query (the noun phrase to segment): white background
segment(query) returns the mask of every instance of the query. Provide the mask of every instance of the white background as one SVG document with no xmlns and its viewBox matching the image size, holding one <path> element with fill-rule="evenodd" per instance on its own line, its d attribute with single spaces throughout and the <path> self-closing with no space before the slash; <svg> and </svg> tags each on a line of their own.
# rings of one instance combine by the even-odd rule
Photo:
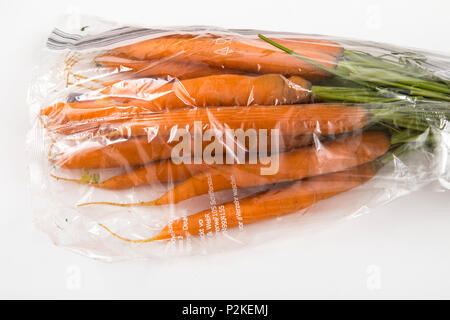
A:
<svg viewBox="0 0 450 320">
<path fill-rule="evenodd" d="M 327 226 L 320 231 L 286 240 L 270 241 L 258 247 L 248 247 L 229 253 L 177 259 L 108 264 L 91 260 L 56 247 L 41 233 L 32 228 L 24 143 L 28 123 L 26 97 L 32 69 L 38 61 L 40 49 L 60 14 L 72 11 L 97 15 L 109 19 L 153 25 L 171 25 L 208 24 L 229 27 L 244 27 L 326 34 L 388 42 L 450 53 L 450 2 L 445 0 L 410 1 L 264 1 L 212 1 L 175 0 L 161 1 L 14 1 L 0 0 L 1 63 L 0 90 L 2 106 L 0 133 L 3 149 L 0 159 L 0 298 L 283 298 L 450 298 L 450 226 L 449 193 L 433 193 L 430 188 L 397 200 L 362 217 Z"/>
</svg>

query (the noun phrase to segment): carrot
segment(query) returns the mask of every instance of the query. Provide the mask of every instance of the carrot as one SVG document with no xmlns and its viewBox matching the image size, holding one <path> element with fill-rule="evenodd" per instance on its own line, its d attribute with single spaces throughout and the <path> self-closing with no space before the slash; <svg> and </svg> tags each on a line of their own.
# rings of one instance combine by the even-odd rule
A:
<svg viewBox="0 0 450 320">
<path fill-rule="evenodd" d="M 87 184 L 96 187 L 106 189 L 117 190 L 126 189 L 142 185 L 158 183 L 172 183 L 184 180 L 192 176 L 208 169 L 211 165 L 203 164 L 181 164 L 177 165 L 169 160 L 164 160 L 155 162 L 129 170 L 122 174 L 110 178 L 104 181 L 96 183 L 96 182 L 67 178 L 52 175 L 55 179 L 82 184 Z"/>
<path fill-rule="evenodd" d="M 56 114 L 63 123 L 69 121 L 83 121 L 99 117 L 103 118 L 126 115 L 133 115 L 144 114 L 156 111 L 165 111 L 182 108 L 189 106 L 232 106 L 289 104 L 307 102 L 309 98 L 309 92 L 310 86 L 309 82 L 299 77 L 292 77 L 288 80 L 283 76 L 274 74 L 255 77 L 239 75 L 218 75 L 168 83 L 164 82 L 159 79 L 134 79 L 121 81 L 101 91 L 104 95 L 130 99 L 130 104 L 105 105 L 105 100 L 100 100 L 100 102 L 64 104 L 60 103 L 43 111 L 42 114 L 49 116 Z"/>
<path fill-rule="evenodd" d="M 103 168 L 128 167 L 140 165 L 153 161 L 171 158 L 172 149 L 180 141 L 171 141 L 168 136 L 158 135 L 149 141 L 149 137 L 144 136 L 123 140 L 111 141 L 110 145 L 102 145 L 81 149 L 75 151 L 64 153 L 50 160 L 64 169 L 90 169 Z M 293 136 L 288 135 L 279 137 L 279 145 L 280 151 L 287 150 L 312 143 L 315 138 L 311 135 Z M 249 149 L 247 140 L 245 146 L 239 146 L 240 148 L 244 147 L 247 152 Z M 202 151 L 209 142 L 203 141 Z M 270 138 L 267 145 L 270 151 Z M 236 149 L 237 140 L 235 142 L 234 149 Z M 193 154 L 194 149 L 190 150 Z"/>
<path fill-rule="evenodd" d="M 104 89 L 101 93 L 111 96 L 138 98 L 150 101 L 148 107 L 156 111 L 182 108 L 187 105 L 196 106 L 235 106 L 258 105 L 291 104 L 309 101 L 309 90 L 311 86 L 309 82 L 297 76 L 287 79 L 283 76 L 278 74 L 270 74 L 258 76 L 250 76 L 225 74 L 227 75 L 215 75 L 173 82 L 160 86 L 161 80 L 148 78 L 125 80 Z"/>
<path fill-rule="evenodd" d="M 148 104 L 148 102 L 144 100 L 125 97 L 106 97 L 93 100 L 65 103 L 60 102 L 42 109 L 39 115 L 47 117 L 46 123 L 49 127 L 54 126 L 72 121 L 82 121 L 98 117 L 107 117 L 109 113 L 117 118 L 125 118 L 129 119 L 133 116 L 136 116 L 143 112 Z"/>
<path fill-rule="evenodd" d="M 255 73 L 279 73 L 287 75 L 299 75 L 309 80 L 319 80 L 329 77 L 329 73 L 308 63 L 287 55 L 275 48 L 260 39 L 238 38 L 239 37 L 230 38 L 212 35 L 212 36 L 200 36 L 189 38 L 183 38 L 169 37 L 152 39 L 113 49 L 112 52 L 116 54 L 123 54 L 141 60 L 149 60 L 173 57 L 177 59 L 204 63 L 214 66 L 240 70 Z M 294 51 L 327 67 L 334 69 L 337 63 L 337 58 L 342 54 L 343 48 L 334 42 L 294 39 L 277 39 L 276 41 L 286 44 Z"/>
<path fill-rule="evenodd" d="M 170 77 L 182 80 L 213 75 L 226 74 L 240 74 L 242 71 L 228 69 L 210 66 L 204 63 L 197 63 L 169 58 L 170 59 L 150 60 L 138 60 L 132 59 L 124 55 L 105 54 L 95 58 L 96 63 L 102 66 L 115 68 L 121 71 L 125 69 L 127 71 L 132 72 L 134 77 Z"/>
<path fill-rule="evenodd" d="M 253 129 L 279 129 L 282 135 L 322 134 L 327 135 L 353 131 L 361 128 L 368 124 L 368 114 L 364 108 L 335 104 L 310 104 L 304 105 L 260 106 L 238 107 L 217 107 L 179 110 L 171 112 L 155 114 L 118 124 L 111 124 L 112 131 L 103 136 L 108 137 L 129 137 L 146 135 L 152 132 L 157 132 L 162 135 L 170 135 L 174 128 L 187 128 L 193 132 L 194 122 L 201 123 L 203 127 L 217 130 L 232 129 L 240 129 L 244 130 Z"/>
<path fill-rule="evenodd" d="M 219 233 L 235 227 L 243 227 L 248 224 L 278 217 L 302 210 L 320 201 L 360 186 L 374 176 L 377 170 L 377 166 L 373 161 L 360 166 L 342 171 L 314 177 L 298 181 L 284 187 L 268 191 L 240 200 L 238 205 L 234 202 L 228 202 L 218 207 L 217 212 L 210 209 L 169 222 L 157 235 L 151 238 L 139 240 L 128 239 L 118 235 L 102 224 L 98 224 L 114 236 L 124 241 L 136 243 L 144 243 L 159 240 L 166 240 L 179 237 L 185 237 L 198 235 L 202 236 L 211 233 Z M 211 224 L 207 225 L 205 221 L 211 221 Z"/>
<path fill-rule="evenodd" d="M 101 145 L 93 147 L 83 148 L 61 154 L 50 160 L 62 168 L 69 169 L 89 169 L 102 168 L 129 167 L 138 165 L 161 159 L 169 159 L 172 148 L 175 143 L 166 142 L 164 138 L 160 136 L 151 138 L 144 136 L 135 138 L 125 140 L 121 139 L 114 141 L 109 141 L 107 145 Z"/>
<path fill-rule="evenodd" d="M 263 166 L 259 164 L 227 165 L 215 167 L 190 178 L 179 184 L 154 201 L 127 204 L 98 202 L 89 204 L 109 204 L 119 206 L 135 206 L 164 205 L 178 202 L 211 192 L 212 187 L 214 192 L 234 188 L 243 188 L 270 184 L 294 180 L 343 170 L 369 162 L 383 155 L 389 149 L 389 140 L 384 133 L 375 131 L 368 131 L 361 134 L 355 134 L 327 142 L 320 145 L 314 145 L 279 154 L 279 161 L 278 172 L 271 175 L 261 175 L 260 171 Z"/>
<path fill-rule="evenodd" d="M 57 133 L 68 132 L 63 129 L 70 128 L 69 132 L 75 130 L 79 124 L 71 124 L 64 126 L 58 126 L 68 122 L 89 121 L 98 118 L 103 121 L 110 119 L 118 121 L 133 116 L 149 114 L 155 111 L 164 111 L 183 108 L 187 106 L 225 106 L 289 104 L 307 102 L 309 98 L 310 83 L 302 78 L 294 76 L 288 80 L 283 76 L 274 74 L 255 77 L 239 75 L 218 75 L 168 83 L 159 79 L 135 79 L 120 81 L 104 89 L 101 93 L 114 97 L 85 102 L 65 103 L 59 103 L 48 107 L 41 111 L 41 115 L 47 116 L 52 127 L 48 127 Z"/>
</svg>

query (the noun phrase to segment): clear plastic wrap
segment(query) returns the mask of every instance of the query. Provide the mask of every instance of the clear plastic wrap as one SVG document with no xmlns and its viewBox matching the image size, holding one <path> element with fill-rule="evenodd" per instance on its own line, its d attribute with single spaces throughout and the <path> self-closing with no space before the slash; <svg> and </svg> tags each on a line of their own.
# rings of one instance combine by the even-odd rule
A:
<svg viewBox="0 0 450 320">
<path fill-rule="evenodd" d="M 432 183 L 441 191 L 450 188 L 449 170 L 450 56 L 381 44 L 322 36 L 264 31 L 222 29 L 210 27 L 154 28 L 123 26 L 86 17 L 73 21 L 70 17 L 50 35 L 30 91 L 31 128 L 28 137 L 31 179 L 36 225 L 47 233 L 55 243 L 91 257 L 110 261 L 187 254 L 201 254 L 258 243 L 282 236 L 294 237 L 306 227 L 345 217 L 354 217 L 382 204 Z"/>
</svg>

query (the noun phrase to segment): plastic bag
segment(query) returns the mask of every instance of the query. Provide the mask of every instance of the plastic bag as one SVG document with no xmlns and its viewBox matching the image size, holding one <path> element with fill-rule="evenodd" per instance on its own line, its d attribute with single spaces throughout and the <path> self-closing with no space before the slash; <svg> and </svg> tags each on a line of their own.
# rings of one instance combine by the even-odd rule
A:
<svg viewBox="0 0 450 320">
<path fill-rule="evenodd" d="M 293 237 L 310 227 L 345 217 L 353 217 L 433 182 L 440 191 L 450 188 L 449 171 L 450 58 L 443 55 L 380 44 L 322 36 L 250 30 L 221 29 L 213 27 L 145 28 L 122 26 L 88 17 L 69 18 L 50 35 L 30 91 L 31 128 L 28 137 L 30 176 L 34 199 L 36 225 L 47 233 L 56 244 L 97 259 L 116 260 L 214 252 L 284 236 Z"/>
</svg>

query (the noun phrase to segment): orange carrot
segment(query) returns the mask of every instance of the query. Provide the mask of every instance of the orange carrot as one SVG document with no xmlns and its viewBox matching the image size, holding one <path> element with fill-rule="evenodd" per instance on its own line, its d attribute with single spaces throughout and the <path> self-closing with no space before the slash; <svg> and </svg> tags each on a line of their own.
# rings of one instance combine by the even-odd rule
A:
<svg viewBox="0 0 450 320">
<path fill-rule="evenodd" d="M 377 170 L 377 165 L 371 162 L 360 166 L 342 171 L 314 177 L 298 181 L 284 187 L 268 191 L 240 200 L 238 205 L 234 202 L 229 202 L 219 206 L 216 212 L 210 209 L 182 218 L 169 222 L 157 235 L 151 238 L 139 240 L 128 239 L 118 235 L 102 224 L 99 225 L 116 237 L 127 242 L 140 243 L 199 235 L 203 236 L 209 233 L 220 233 L 235 227 L 243 227 L 248 224 L 270 219 L 296 212 L 311 206 L 321 200 L 326 199 L 359 186 L 372 178 Z M 209 226 L 206 221 L 212 221 Z"/>
<path fill-rule="evenodd" d="M 293 104 L 308 101 L 311 86 L 309 82 L 297 76 L 287 79 L 283 76 L 278 74 L 270 74 L 258 76 L 250 76 L 225 74 L 227 75 L 215 75 L 167 83 L 161 86 L 161 80 L 148 78 L 124 80 L 104 89 L 101 93 L 111 96 L 117 96 L 143 99 L 149 101 L 148 108 L 154 111 L 167 110 L 182 108 L 187 105 L 204 107 L 209 106 L 235 106 L 258 105 Z"/>
<path fill-rule="evenodd" d="M 253 39 L 237 37 L 232 38 L 213 36 L 200 36 L 189 38 L 183 38 L 169 37 L 152 39 L 113 49 L 112 52 L 116 54 L 123 54 L 141 60 L 149 60 L 173 57 L 177 59 L 204 63 L 214 66 L 240 70 L 255 73 L 279 73 L 287 75 L 299 75 L 309 80 L 320 80 L 329 76 L 329 73 L 295 57 L 287 55 L 260 39 Z M 273 39 L 279 43 L 284 44 L 292 50 L 329 68 L 335 68 L 337 63 L 337 57 L 341 55 L 343 48 L 337 44 L 323 40 L 317 41 L 309 39 Z"/>
<path fill-rule="evenodd" d="M 93 147 L 83 148 L 71 152 L 71 150 L 52 159 L 53 162 L 62 168 L 69 169 L 89 169 L 102 168 L 129 167 L 147 163 L 156 160 L 169 158 L 174 143 L 167 142 L 162 136 L 157 136 L 149 139 L 146 135 L 139 137 L 125 140 L 121 139 L 114 141 L 109 141 L 109 145 L 101 145 Z"/>
<path fill-rule="evenodd" d="M 51 159 L 54 163 L 65 169 L 92 169 L 101 168 L 130 167 L 144 164 L 158 160 L 167 159 L 171 157 L 172 148 L 180 141 L 171 141 L 169 136 L 159 135 L 150 139 L 146 136 L 142 136 L 125 140 L 112 141 L 108 146 L 100 145 L 95 147 L 91 147 L 65 153 Z M 312 143 L 315 138 L 311 135 L 294 136 L 286 135 L 279 137 L 279 147 L 280 151 L 287 150 Z M 248 151 L 249 149 L 247 140 L 245 146 L 238 146 Z M 203 141 L 202 151 L 209 142 Z M 268 151 L 271 145 L 269 139 L 268 144 Z M 234 149 L 236 149 L 237 140 L 235 142 Z M 316 137 L 318 140 L 322 137 Z M 152 183 L 151 179 L 148 183 Z"/>
<path fill-rule="evenodd" d="M 155 162 L 129 170 L 122 174 L 110 178 L 101 182 L 95 182 L 68 178 L 52 175 L 56 179 L 71 182 L 75 182 L 81 184 L 85 184 L 104 189 L 118 190 L 130 188 L 142 185 L 161 183 L 173 183 L 184 180 L 203 171 L 207 170 L 212 166 L 205 164 L 181 164 L 177 165 L 169 160 L 164 160 Z"/>
<path fill-rule="evenodd" d="M 110 128 L 116 128 L 112 132 L 105 134 L 104 137 L 124 137 L 143 136 L 156 131 L 161 135 L 170 135 L 174 128 L 186 128 L 193 132 L 194 122 L 201 123 L 204 129 L 213 129 L 222 131 L 226 129 L 241 129 L 245 131 L 249 129 L 279 129 L 282 135 L 322 134 L 327 135 L 353 131 L 361 128 L 368 124 L 368 112 L 363 108 L 338 104 L 311 104 L 305 105 L 261 106 L 237 107 L 216 107 L 178 110 L 171 112 L 154 114 L 118 124 L 111 124 Z"/>
<path fill-rule="evenodd" d="M 103 94 L 121 99 L 117 105 L 111 100 L 112 104 L 107 104 L 107 99 L 84 103 L 60 103 L 44 109 L 41 113 L 51 118 L 53 122 L 59 124 L 68 122 L 84 121 L 99 118 L 106 119 L 146 114 L 157 111 L 165 111 L 183 108 L 187 106 L 226 106 L 269 105 L 303 103 L 309 101 L 310 83 L 302 78 L 295 76 L 288 79 L 281 75 L 275 74 L 254 77 L 239 75 L 218 75 L 168 83 L 159 79 L 135 79 L 120 81 L 102 90 Z M 126 104 L 127 98 L 131 102 Z"/>
<path fill-rule="evenodd" d="M 279 154 L 279 162 L 278 171 L 271 175 L 260 175 L 261 169 L 264 165 L 258 164 L 254 165 L 250 164 L 217 166 L 190 178 L 179 184 L 154 201 L 127 204 L 99 202 L 93 204 L 108 204 L 120 206 L 136 206 L 163 205 L 175 203 L 214 191 L 214 192 L 228 189 L 252 187 L 294 180 L 343 170 L 369 162 L 383 155 L 389 149 L 389 139 L 384 133 L 375 131 L 368 131 L 361 134 L 355 134 L 327 142 L 320 145 L 314 145 Z"/>
<path fill-rule="evenodd" d="M 72 121 L 82 121 L 97 117 L 101 117 L 105 118 L 109 114 L 114 115 L 116 119 L 129 119 L 134 116 L 136 116 L 146 110 L 145 108 L 148 104 L 148 102 L 144 100 L 125 97 L 106 97 L 93 100 L 65 103 L 60 102 L 42 109 L 40 113 L 41 116 L 45 116 L 47 120 L 46 122 L 48 127 L 56 126 L 62 124 Z"/>
<path fill-rule="evenodd" d="M 121 71 L 128 71 L 132 73 L 131 77 L 168 77 L 175 78 L 182 80 L 213 75 L 226 74 L 241 74 L 242 71 L 228 69 L 210 66 L 204 63 L 198 63 L 173 59 L 172 58 L 155 60 L 138 60 L 132 59 L 124 55 L 105 54 L 95 58 L 95 62 L 100 65 L 107 67 L 115 68 Z"/>
</svg>

